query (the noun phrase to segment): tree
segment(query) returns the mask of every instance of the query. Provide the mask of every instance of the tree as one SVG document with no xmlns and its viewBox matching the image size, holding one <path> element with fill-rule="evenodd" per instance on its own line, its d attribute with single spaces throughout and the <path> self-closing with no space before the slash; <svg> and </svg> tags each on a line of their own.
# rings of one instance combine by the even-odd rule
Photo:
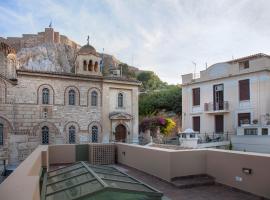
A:
<svg viewBox="0 0 270 200">
<path fill-rule="evenodd" d="M 134 71 L 130 70 L 129 64 L 128 66 L 126 63 L 120 63 L 118 66 L 119 69 L 122 70 L 122 74 L 124 77 L 131 78 L 136 78 L 136 75 Z"/>
<path fill-rule="evenodd" d="M 139 103 L 139 113 L 141 116 L 145 116 L 154 115 L 160 111 L 163 110 L 167 111 L 171 111 L 179 115 L 181 114 L 182 110 L 182 101 L 181 88 L 177 86 L 173 85 L 170 85 L 163 89 L 158 91 L 154 91 L 140 94 Z"/>
<path fill-rule="evenodd" d="M 137 76 L 137 80 L 141 81 L 142 82 L 141 91 L 150 91 L 164 88 L 167 84 L 167 83 L 161 81 L 160 79 L 154 72 L 150 71 L 141 71 Z"/>
</svg>

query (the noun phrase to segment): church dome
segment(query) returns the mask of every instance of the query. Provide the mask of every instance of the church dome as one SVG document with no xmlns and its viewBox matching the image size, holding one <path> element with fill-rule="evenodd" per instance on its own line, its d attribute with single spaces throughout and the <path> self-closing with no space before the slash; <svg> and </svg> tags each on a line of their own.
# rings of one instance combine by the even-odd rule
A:
<svg viewBox="0 0 270 200">
<path fill-rule="evenodd" d="M 94 47 L 88 44 L 83 46 L 82 46 L 78 52 L 78 54 L 92 54 L 96 55 L 97 53 Z"/>
</svg>

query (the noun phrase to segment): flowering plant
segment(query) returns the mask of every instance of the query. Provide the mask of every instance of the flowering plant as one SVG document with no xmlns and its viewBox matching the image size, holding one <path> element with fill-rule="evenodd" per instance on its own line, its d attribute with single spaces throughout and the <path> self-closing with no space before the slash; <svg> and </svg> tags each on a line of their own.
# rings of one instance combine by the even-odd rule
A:
<svg viewBox="0 0 270 200">
<path fill-rule="evenodd" d="M 160 129 L 161 133 L 165 135 L 169 135 L 172 131 L 175 128 L 176 124 L 172 119 L 168 118 L 159 117 L 156 117 L 152 118 L 145 118 L 140 124 L 140 131 L 145 132 L 147 130 L 153 131 L 157 130 L 158 127 L 160 127 Z"/>
</svg>

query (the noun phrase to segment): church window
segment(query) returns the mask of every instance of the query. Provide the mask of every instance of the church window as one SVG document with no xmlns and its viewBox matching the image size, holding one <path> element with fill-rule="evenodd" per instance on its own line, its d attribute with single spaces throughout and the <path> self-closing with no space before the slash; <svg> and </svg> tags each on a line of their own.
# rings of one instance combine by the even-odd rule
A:
<svg viewBox="0 0 270 200">
<path fill-rule="evenodd" d="M 98 141 L 98 127 L 97 126 L 93 126 L 92 129 L 92 141 L 93 143 L 97 143 Z"/>
<path fill-rule="evenodd" d="M 76 94 L 74 90 L 69 90 L 69 105 L 75 105 L 75 102 Z"/>
<path fill-rule="evenodd" d="M 45 104 L 49 104 L 49 89 L 48 88 L 44 88 L 42 91 L 42 103 Z"/>
<path fill-rule="evenodd" d="M 3 124 L 0 124 L 0 145 L 3 145 L 4 141 L 4 128 Z"/>
<path fill-rule="evenodd" d="M 85 59 L 83 62 L 83 70 L 86 71 L 87 71 L 87 61 Z"/>
<path fill-rule="evenodd" d="M 93 71 L 93 64 L 92 60 L 90 60 L 88 66 L 88 71 Z"/>
<path fill-rule="evenodd" d="M 74 144 L 76 140 L 75 134 L 76 136 L 76 130 L 74 126 L 70 126 L 69 129 L 69 142 L 70 144 Z"/>
<path fill-rule="evenodd" d="M 49 128 L 47 126 L 43 126 L 45 127 L 42 127 L 42 144 L 49 144 Z"/>
<path fill-rule="evenodd" d="M 97 106 L 98 104 L 98 95 L 96 91 L 92 91 L 94 92 L 91 92 L 91 106 Z"/>
<path fill-rule="evenodd" d="M 118 107 L 121 108 L 123 107 L 123 95 L 124 94 L 120 93 L 118 95 Z"/>
</svg>

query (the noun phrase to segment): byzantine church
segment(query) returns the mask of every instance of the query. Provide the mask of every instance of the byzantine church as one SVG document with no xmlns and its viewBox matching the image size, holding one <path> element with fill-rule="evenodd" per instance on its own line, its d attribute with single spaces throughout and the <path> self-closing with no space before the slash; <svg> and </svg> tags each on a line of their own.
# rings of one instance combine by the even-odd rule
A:
<svg viewBox="0 0 270 200">
<path fill-rule="evenodd" d="M 17 59 L 17 50 L 10 39 L 6 42 L 0 40 L 0 150 L 7 150 L 10 158 L 13 162 L 22 160 L 40 144 L 77 144 L 93 142 L 98 143 L 107 143 L 116 141 L 121 142 L 133 143 L 138 141 L 138 97 L 140 82 L 124 78 L 120 76 L 103 76 L 102 71 L 102 58 L 95 48 L 89 44 L 89 38 L 86 45 L 76 48 L 76 55 L 73 61 L 74 69 L 68 72 L 64 71 L 39 70 L 20 66 Z M 32 35 L 28 41 L 37 41 L 36 37 L 43 43 L 60 43 L 58 45 L 68 45 L 66 44 L 61 44 L 61 40 L 53 38 L 56 34 L 51 27 L 44 30 L 43 34 L 36 35 Z M 22 38 L 18 44 L 22 45 Z M 66 52 L 62 52 L 64 57 Z"/>
</svg>

